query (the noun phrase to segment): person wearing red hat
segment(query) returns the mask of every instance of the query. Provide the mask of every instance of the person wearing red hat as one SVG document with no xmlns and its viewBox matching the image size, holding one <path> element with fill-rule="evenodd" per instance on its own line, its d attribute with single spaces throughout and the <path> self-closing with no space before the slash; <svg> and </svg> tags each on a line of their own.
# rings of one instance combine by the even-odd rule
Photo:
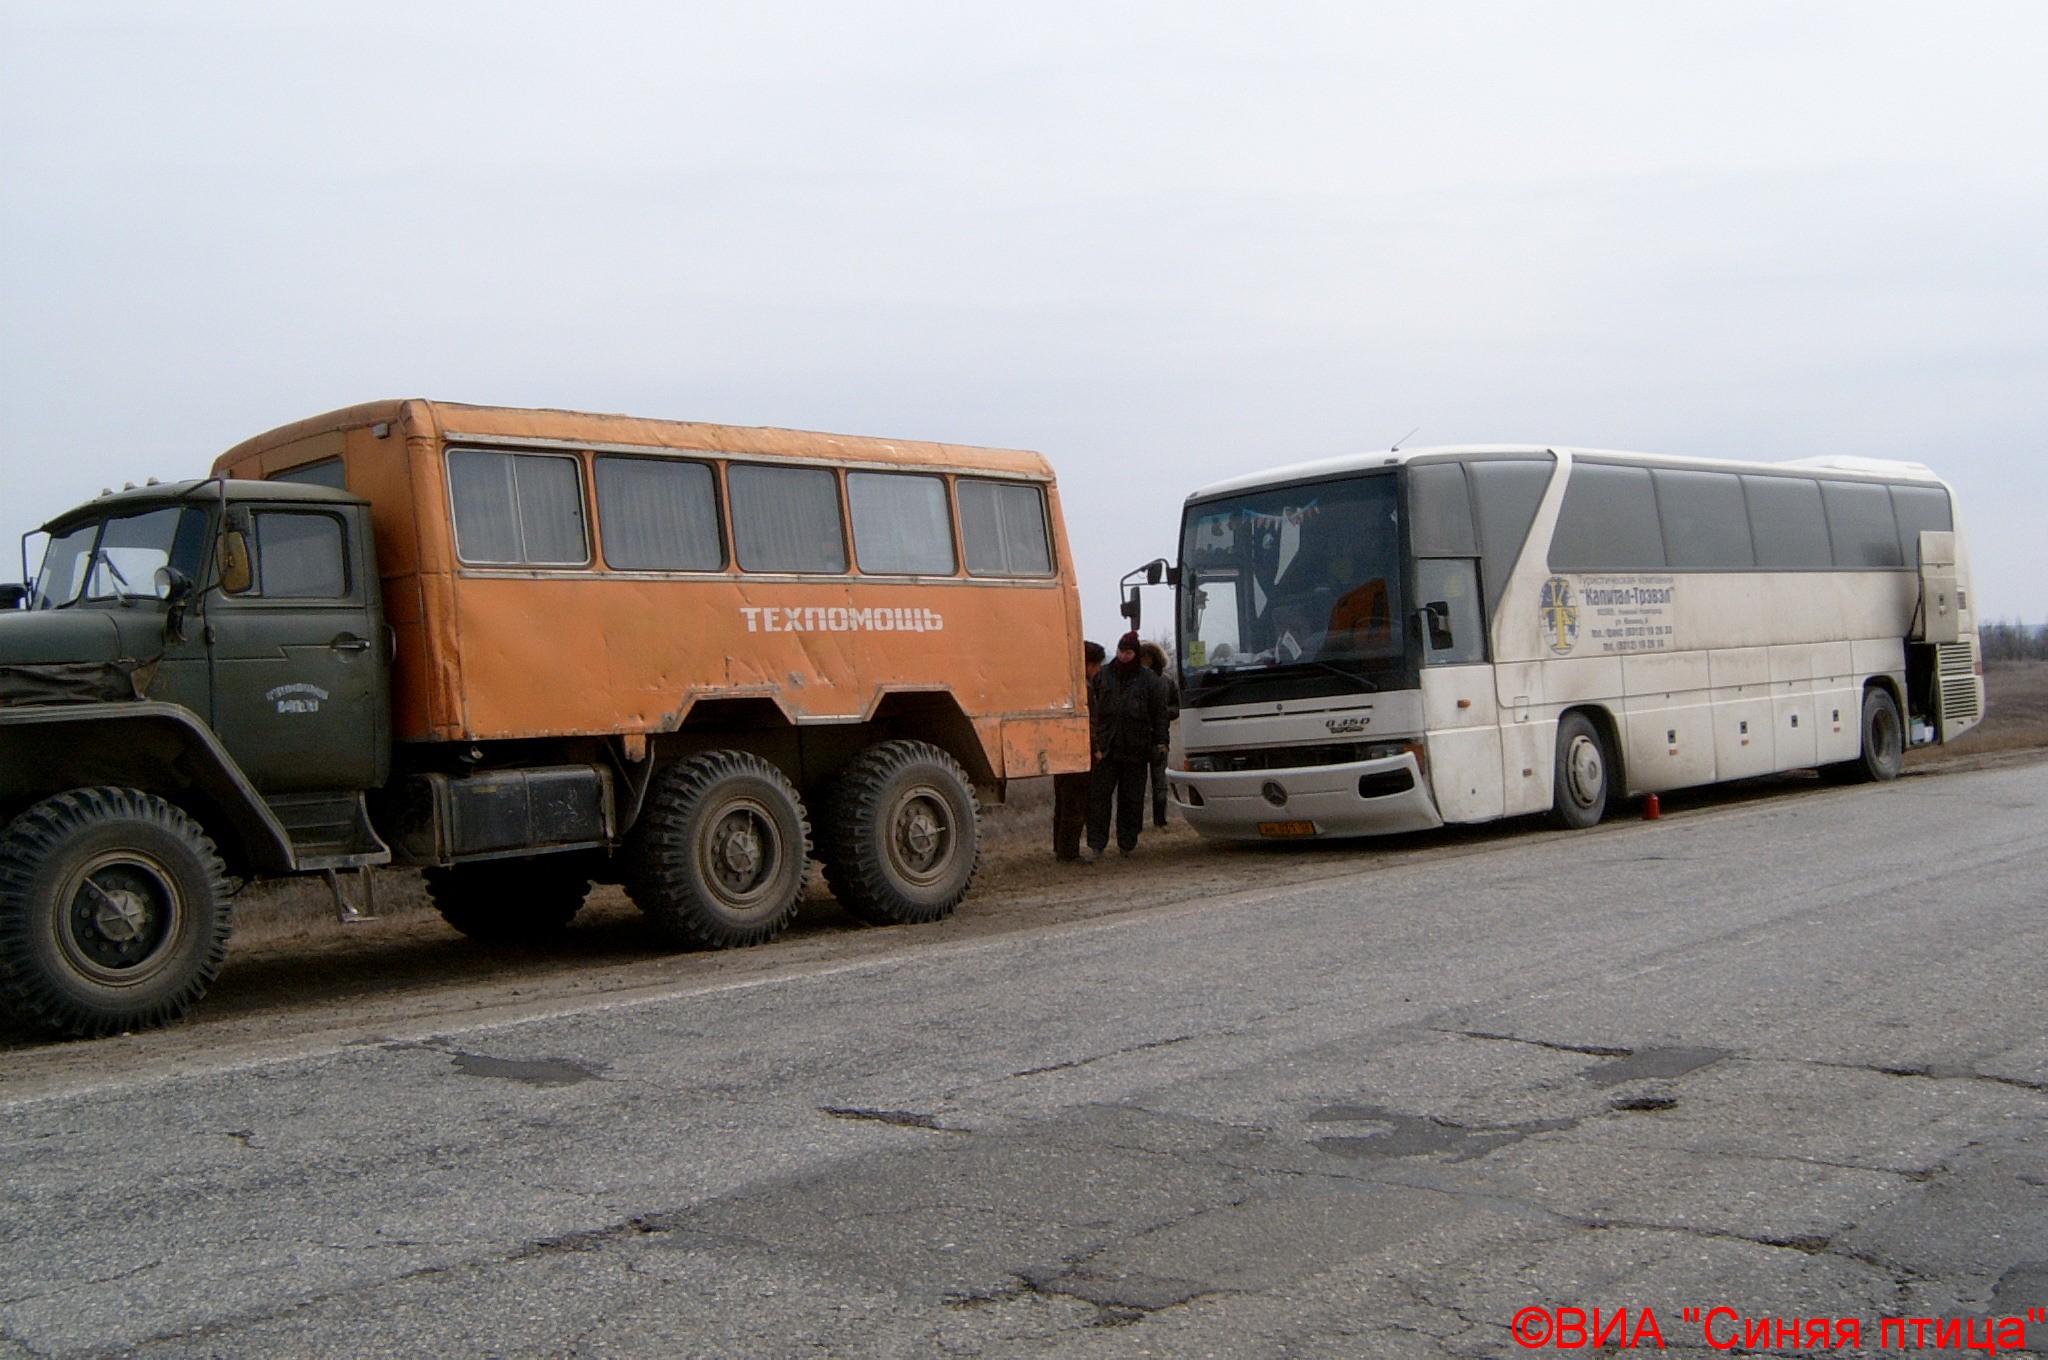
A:
<svg viewBox="0 0 2048 1360">
<path fill-rule="evenodd" d="M 1127 856 L 1135 850 L 1143 823 L 1147 780 L 1154 757 L 1165 754 L 1168 741 L 1169 717 L 1165 687 L 1161 676 L 1144 665 L 1139 656 L 1140 641 L 1134 631 L 1119 638 L 1114 659 L 1097 676 L 1090 686 L 1090 720 L 1095 762 L 1091 783 L 1087 837 L 1091 857 L 1100 857 L 1108 845 L 1112 805 L 1114 809 L 1119 849 Z"/>
</svg>

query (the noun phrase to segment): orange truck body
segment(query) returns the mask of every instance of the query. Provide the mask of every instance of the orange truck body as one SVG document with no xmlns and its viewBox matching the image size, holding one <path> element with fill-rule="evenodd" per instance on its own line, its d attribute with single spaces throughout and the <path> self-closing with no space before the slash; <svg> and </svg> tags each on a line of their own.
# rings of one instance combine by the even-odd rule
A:
<svg viewBox="0 0 2048 1360">
<path fill-rule="evenodd" d="M 1053 471 L 1039 454 L 1019 451 L 578 413 L 403 400 L 360 405 L 298 422 L 244 442 L 217 459 L 214 474 L 254 480 L 327 475 L 370 502 L 386 621 L 393 633 L 391 732 L 400 743 L 618 738 L 628 756 L 718 744 L 716 733 L 752 730 L 799 783 L 879 730 L 909 730 L 948 749 L 977 783 L 999 791 L 1006 779 L 1085 770 L 1089 762 L 1078 599 Z M 844 547 L 845 570 L 831 573 L 743 571 L 735 549 L 728 477 L 740 465 L 834 469 L 843 534 L 851 524 L 846 472 L 924 473 L 945 480 L 954 536 L 952 573 L 916 576 L 862 572 L 859 544 Z M 576 462 L 586 541 L 585 563 L 541 566 L 466 563 L 457 548 L 448 449 L 552 454 Z M 715 478 L 724 566 L 714 571 L 622 570 L 609 565 L 593 460 L 610 456 L 689 460 L 709 468 Z M 1041 490 L 1051 570 L 1037 575 L 971 576 L 962 547 L 958 483 L 965 478 Z"/>
</svg>

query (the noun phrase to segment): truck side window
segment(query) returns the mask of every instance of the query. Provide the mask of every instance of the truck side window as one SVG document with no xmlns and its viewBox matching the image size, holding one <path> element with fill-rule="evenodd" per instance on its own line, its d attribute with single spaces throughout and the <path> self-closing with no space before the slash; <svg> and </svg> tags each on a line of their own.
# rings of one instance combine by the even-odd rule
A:
<svg viewBox="0 0 2048 1360">
<path fill-rule="evenodd" d="M 733 463 L 727 471 L 735 547 L 741 569 L 746 571 L 833 574 L 846 572 L 847 563 L 836 473 L 827 469 Z"/>
<path fill-rule="evenodd" d="M 604 555 L 608 565 L 618 570 L 719 571 L 726 565 L 720 529 L 715 479 L 708 465 L 689 461 L 600 455 L 595 461 L 595 482 Z"/>
<path fill-rule="evenodd" d="M 579 460 L 568 456 L 511 453 L 474 449 L 450 449 L 446 457 L 459 558 L 467 564 L 513 566 L 582 566 L 590 561 Z"/>
<path fill-rule="evenodd" d="M 257 594 L 269 599 L 338 599 L 348 595 L 349 587 L 342 521 L 332 515 L 310 512 L 257 511 L 254 516 Z"/>
<path fill-rule="evenodd" d="M 846 481 L 853 526 L 856 558 L 863 573 L 950 576 L 956 571 L 951 522 L 943 478 L 931 475 L 848 472 Z"/>
<path fill-rule="evenodd" d="M 1043 489 L 1033 485 L 964 478 L 957 482 L 963 544 L 969 574 L 977 576 L 1022 576 L 1051 574 L 1052 565 Z"/>
</svg>

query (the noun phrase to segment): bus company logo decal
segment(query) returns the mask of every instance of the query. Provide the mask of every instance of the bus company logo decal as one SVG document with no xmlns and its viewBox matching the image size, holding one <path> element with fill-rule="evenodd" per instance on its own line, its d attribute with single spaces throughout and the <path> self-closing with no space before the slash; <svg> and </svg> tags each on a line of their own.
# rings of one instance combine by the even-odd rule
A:
<svg viewBox="0 0 2048 1360">
<path fill-rule="evenodd" d="M 330 697 L 328 691 L 308 683 L 292 683 L 273 688 L 265 693 L 265 698 L 275 703 L 278 714 L 310 714 L 319 712 L 322 703 Z"/>
<path fill-rule="evenodd" d="M 768 607 L 740 607 L 748 632 L 935 632 L 944 630 L 943 615 L 934 609 L 913 607 Z"/>
<path fill-rule="evenodd" d="M 1553 654 L 1569 655 L 1576 646 L 1579 629 L 1579 607 L 1569 580 L 1560 576 L 1552 576 L 1541 587 L 1539 614 L 1546 642 Z"/>
</svg>

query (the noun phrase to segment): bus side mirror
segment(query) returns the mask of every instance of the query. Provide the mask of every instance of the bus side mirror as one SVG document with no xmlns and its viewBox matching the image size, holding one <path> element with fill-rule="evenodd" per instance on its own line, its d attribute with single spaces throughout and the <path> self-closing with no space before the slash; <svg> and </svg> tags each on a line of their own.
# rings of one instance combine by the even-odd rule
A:
<svg viewBox="0 0 2048 1360">
<path fill-rule="evenodd" d="M 246 536 L 240 529 L 231 529 L 222 535 L 220 542 L 220 584 L 223 592 L 231 595 L 245 593 L 253 587 L 253 576 Z"/>
<path fill-rule="evenodd" d="M 1163 560 L 1156 560 L 1146 565 L 1146 583 L 1150 585 L 1157 585 L 1161 583 L 1165 570 L 1165 564 Z"/>
<path fill-rule="evenodd" d="M 1135 631 L 1140 627 L 1141 607 L 1140 588 L 1134 585 L 1129 590 L 1126 598 L 1121 605 L 1120 612 L 1130 623 L 1131 631 Z"/>
<path fill-rule="evenodd" d="M 1450 607 L 1444 600 L 1427 603 L 1421 612 L 1431 650 L 1449 650 L 1455 645 L 1450 620 Z"/>
<path fill-rule="evenodd" d="M 26 585 L 13 583 L 0 584 L 0 610 L 18 610 L 24 607 L 29 594 L 29 589 Z"/>
</svg>

